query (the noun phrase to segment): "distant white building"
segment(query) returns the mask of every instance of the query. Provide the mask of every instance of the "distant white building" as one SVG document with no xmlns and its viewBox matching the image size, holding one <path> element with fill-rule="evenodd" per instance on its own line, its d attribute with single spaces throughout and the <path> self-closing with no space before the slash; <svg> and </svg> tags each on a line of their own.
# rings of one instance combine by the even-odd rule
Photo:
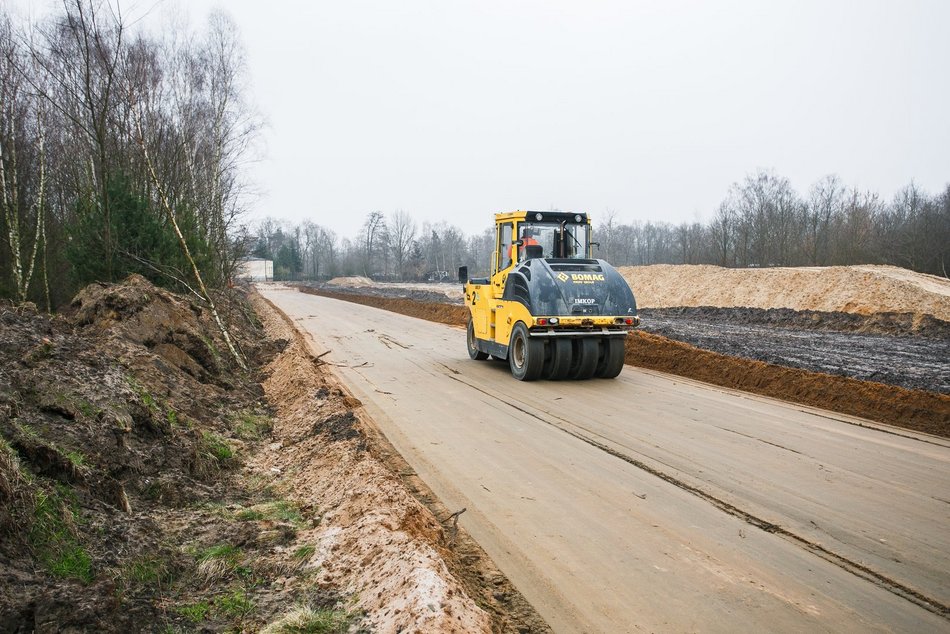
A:
<svg viewBox="0 0 950 634">
<path fill-rule="evenodd" d="M 237 262 L 236 277 L 252 281 L 273 281 L 273 261 L 268 259 L 254 258 L 243 258 Z"/>
</svg>

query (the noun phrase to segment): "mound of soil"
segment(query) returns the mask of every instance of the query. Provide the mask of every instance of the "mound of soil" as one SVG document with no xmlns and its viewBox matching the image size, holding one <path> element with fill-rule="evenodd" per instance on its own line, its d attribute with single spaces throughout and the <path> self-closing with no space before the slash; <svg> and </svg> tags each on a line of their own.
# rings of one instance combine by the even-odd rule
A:
<svg viewBox="0 0 950 634">
<path fill-rule="evenodd" d="M 362 276 L 343 276 L 334 278 L 328 281 L 327 284 L 335 286 L 348 287 L 353 287 L 357 288 L 362 287 L 372 287 L 375 283 L 372 279 Z"/>
<path fill-rule="evenodd" d="M 468 322 L 470 312 L 466 306 L 427 301 L 421 301 L 404 297 L 387 297 L 376 294 L 368 294 L 364 292 L 348 292 L 301 286 L 297 288 L 303 292 L 375 307 L 444 324 L 465 326 Z"/>
<path fill-rule="evenodd" d="M 299 286 L 303 286 L 322 289 L 328 292 L 351 292 L 356 288 L 362 294 L 384 297 L 403 298 L 411 299 L 422 302 L 448 303 L 462 304 L 464 295 L 459 284 L 433 283 L 406 283 L 362 282 L 356 285 L 350 285 L 345 281 L 352 278 L 337 278 L 324 284 L 300 283 Z"/>
<path fill-rule="evenodd" d="M 703 306 L 699 307 L 644 308 L 639 311 L 642 319 L 655 323 L 667 322 L 697 321 L 744 326 L 763 326 L 795 330 L 852 333 L 898 337 L 921 337 L 938 340 L 950 340 L 950 322 L 938 319 L 932 316 L 912 313 L 892 313 L 880 312 L 869 315 L 841 312 L 825 312 L 809 310 L 798 311 L 786 308 L 727 308 Z"/>
<path fill-rule="evenodd" d="M 875 382 L 819 373 L 720 354 L 646 332 L 635 331 L 626 340 L 626 363 L 722 386 L 834 411 L 896 426 L 950 438 L 950 396 L 921 390 L 911 390 Z"/>
<path fill-rule="evenodd" d="M 655 308 L 687 306 L 743 307 L 767 309 L 772 308 L 786 308 L 802 311 L 841 312 L 869 315 L 875 313 L 909 313 L 915 315 L 930 315 L 944 321 L 950 321 L 950 280 L 890 266 L 808 267 L 787 268 L 733 269 L 705 265 L 653 265 L 618 269 L 633 289 L 639 306 Z"/>
<path fill-rule="evenodd" d="M 669 309 L 643 309 L 641 330 L 722 354 L 767 362 L 771 364 L 821 372 L 915 389 L 950 394 L 950 324 L 929 317 L 918 321 L 915 327 L 906 315 L 880 314 L 868 317 L 844 313 L 815 313 L 776 309 L 673 308 Z M 883 330 L 891 334 L 873 334 Z"/>
<path fill-rule="evenodd" d="M 751 359 L 735 357 L 697 348 L 691 345 L 637 330 L 627 340 L 626 363 L 699 380 L 725 387 L 737 389 L 861 417 L 892 425 L 950 437 L 950 396 L 922 390 L 907 389 L 874 381 L 862 380 L 799 368 L 783 367 Z M 301 287 L 301 291 L 372 306 L 411 316 L 456 326 L 465 326 L 470 315 L 465 306 L 414 302 L 408 299 L 384 298 L 348 293 L 333 293 Z M 748 334 L 738 336 L 747 342 Z"/>
<path fill-rule="evenodd" d="M 311 522 L 305 510 L 288 507 L 249 477 L 242 464 L 253 447 L 267 441 L 269 418 L 263 391 L 253 375 L 240 374 L 206 310 L 134 276 L 122 284 L 91 286 L 76 296 L 70 316 L 49 317 L 30 308 L 0 307 L 0 627 L 3 632 L 100 631 L 104 632 L 242 629 L 258 629 L 293 602 L 332 607 L 337 599 L 332 588 L 317 588 L 298 575 L 292 548 L 301 525 Z M 219 308 L 232 314 L 232 333 L 254 367 L 272 357 L 283 345 L 266 339 L 239 298 L 219 298 Z"/>
</svg>

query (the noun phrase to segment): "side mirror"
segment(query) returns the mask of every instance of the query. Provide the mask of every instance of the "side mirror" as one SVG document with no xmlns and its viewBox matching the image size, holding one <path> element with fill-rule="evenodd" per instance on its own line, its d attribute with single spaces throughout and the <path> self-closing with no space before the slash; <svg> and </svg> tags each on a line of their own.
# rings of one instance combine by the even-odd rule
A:
<svg viewBox="0 0 950 634">
<path fill-rule="evenodd" d="M 460 284 L 464 287 L 467 283 L 469 278 L 468 275 L 468 266 L 461 266 L 458 270 L 458 280 Z"/>
</svg>

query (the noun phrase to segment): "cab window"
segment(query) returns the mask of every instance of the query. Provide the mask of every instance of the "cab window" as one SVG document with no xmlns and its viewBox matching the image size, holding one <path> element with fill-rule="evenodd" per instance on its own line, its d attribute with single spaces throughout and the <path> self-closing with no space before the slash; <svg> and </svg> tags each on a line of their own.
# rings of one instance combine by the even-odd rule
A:
<svg viewBox="0 0 950 634">
<path fill-rule="evenodd" d="M 497 261 L 500 264 L 499 271 L 509 267 L 512 262 L 512 256 L 511 252 L 513 227 L 511 223 L 505 223 L 500 225 L 499 230 L 499 251 L 496 257 Z"/>
</svg>

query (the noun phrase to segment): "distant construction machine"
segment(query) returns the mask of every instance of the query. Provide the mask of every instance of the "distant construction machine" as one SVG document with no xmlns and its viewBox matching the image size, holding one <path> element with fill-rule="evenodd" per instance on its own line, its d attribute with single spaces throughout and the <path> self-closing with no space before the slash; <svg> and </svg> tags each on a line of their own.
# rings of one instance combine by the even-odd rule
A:
<svg viewBox="0 0 950 634">
<path fill-rule="evenodd" d="M 496 237 L 489 278 L 468 278 L 467 266 L 459 268 L 459 280 L 464 286 L 466 304 L 470 311 L 467 336 L 468 355 L 475 360 L 485 360 L 489 356 L 508 361 L 513 376 L 519 380 L 615 378 L 623 369 L 626 333 L 639 324 L 634 295 L 623 277 L 606 261 L 592 258 L 591 224 L 586 213 L 515 211 L 495 215 Z"/>
</svg>

